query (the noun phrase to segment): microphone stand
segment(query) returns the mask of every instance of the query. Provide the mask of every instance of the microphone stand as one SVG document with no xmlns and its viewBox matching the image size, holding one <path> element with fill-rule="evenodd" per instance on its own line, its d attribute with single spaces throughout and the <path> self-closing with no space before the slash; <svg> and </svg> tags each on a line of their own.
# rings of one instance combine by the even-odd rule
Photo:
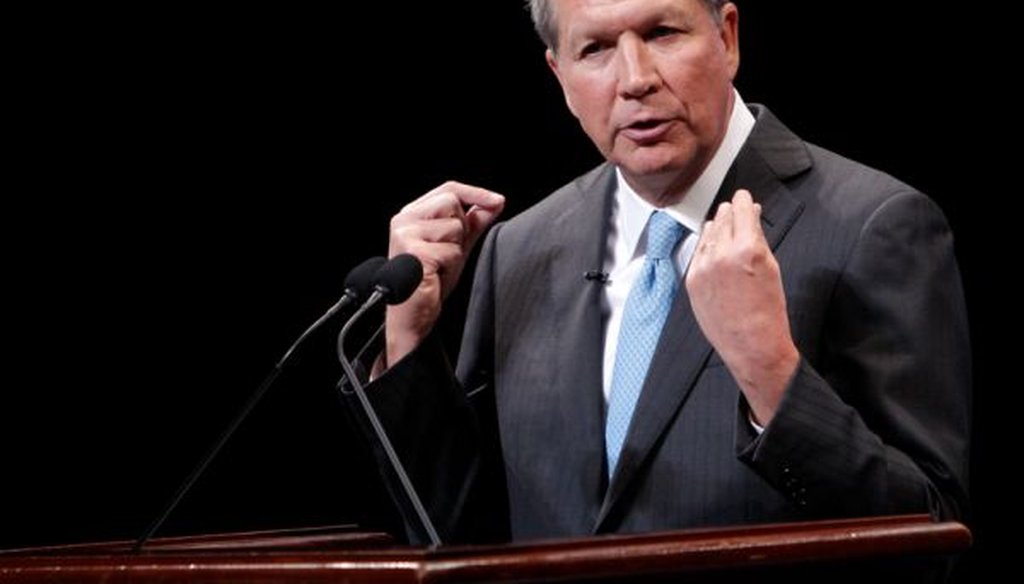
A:
<svg viewBox="0 0 1024 584">
<path fill-rule="evenodd" d="M 337 354 L 344 371 L 359 402 L 370 423 L 372 428 L 401 484 L 402 490 L 412 506 L 422 529 L 426 532 L 432 546 L 440 545 L 441 541 L 421 501 L 387 435 L 365 393 L 363 386 L 344 352 L 344 340 L 351 326 L 367 311 L 384 298 L 386 291 L 379 287 L 345 324 L 338 336 L 337 347 Z M 402 512 L 403 518 L 407 524 L 411 522 Z"/>
<path fill-rule="evenodd" d="M 181 485 L 175 495 L 160 515 L 142 535 L 134 543 L 132 551 L 138 553 L 166 521 L 195 483 L 246 419 L 254 408 L 263 398 L 273 383 L 279 376 L 294 350 L 305 340 L 308 335 L 320 326 L 351 300 L 349 296 L 345 296 L 304 332 L 292 345 L 267 376 L 259 387 L 251 396 L 215 444 Z"/>
</svg>

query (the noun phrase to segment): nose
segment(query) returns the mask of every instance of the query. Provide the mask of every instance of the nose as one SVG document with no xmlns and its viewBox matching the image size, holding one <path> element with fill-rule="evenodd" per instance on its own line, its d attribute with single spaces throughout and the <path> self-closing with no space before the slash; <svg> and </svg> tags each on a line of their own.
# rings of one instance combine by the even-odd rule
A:
<svg viewBox="0 0 1024 584">
<path fill-rule="evenodd" d="M 647 46 L 643 39 L 635 35 L 627 34 L 619 39 L 618 62 L 619 76 L 619 92 L 623 97 L 634 98 L 642 97 L 656 90 L 660 83 L 660 76 Z"/>
</svg>

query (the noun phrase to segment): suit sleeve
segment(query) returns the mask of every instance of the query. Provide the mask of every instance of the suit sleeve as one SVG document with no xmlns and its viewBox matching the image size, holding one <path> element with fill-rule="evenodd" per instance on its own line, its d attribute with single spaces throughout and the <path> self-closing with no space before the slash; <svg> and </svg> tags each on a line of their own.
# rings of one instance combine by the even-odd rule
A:
<svg viewBox="0 0 1024 584">
<path fill-rule="evenodd" d="M 507 506 L 505 496 L 490 369 L 487 365 L 493 317 L 490 280 L 491 260 L 494 247 L 495 227 L 485 241 L 478 265 L 463 338 L 461 376 L 455 375 L 440 341 L 432 334 L 426 340 L 367 387 L 367 395 L 444 543 L 507 540 Z M 382 450 L 374 446 L 374 454 L 395 504 L 401 508 L 407 507 L 398 482 Z M 412 543 L 428 544 L 425 534 L 406 527 Z M 372 444 L 376 444 L 362 415 L 358 415 Z M 350 399 L 350 407 L 359 408 L 354 399 Z M 413 516 L 408 507 L 403 514 Z"/>
<path fill-rule="evenodd" d="M 829 301 L 822 348 L 813 364 L 803 358 L 774 418 L 758 438 L 749 433 L 738 441 L 739 457 L 811 516 L 851 516 L 926 512 L 940 519 L 963 519 L 967 511 L 967 462 L 970 427 L 970 352 L 966 310 L 950 231 L 942 212 L 920 193 L 905 192 L 885 200 L 864 225 Z"/>
</svg>

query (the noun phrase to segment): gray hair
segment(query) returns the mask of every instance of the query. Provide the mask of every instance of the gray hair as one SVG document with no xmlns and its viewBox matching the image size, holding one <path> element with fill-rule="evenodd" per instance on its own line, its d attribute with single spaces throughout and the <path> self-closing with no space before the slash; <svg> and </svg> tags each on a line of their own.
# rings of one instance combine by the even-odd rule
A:
<svg viewBox="0 0 1024 584">
<path fill-rule="evenodd" d="M 558 27 L 555 19 L 551 0 L 526 0 L 537 34 L 548 48 L 557 53 L 558 41 Z M 721 9 L 729 0 L 702 0 L 706 7 L 715 19 L 716 23 L 721 24 Z"/>
</svg>

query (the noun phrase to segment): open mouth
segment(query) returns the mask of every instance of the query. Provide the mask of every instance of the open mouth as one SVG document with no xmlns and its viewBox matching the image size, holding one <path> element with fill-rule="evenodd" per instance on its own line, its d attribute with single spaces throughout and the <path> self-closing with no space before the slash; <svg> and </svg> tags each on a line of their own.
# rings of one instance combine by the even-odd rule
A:
<svg viewBox="0 0 1024 584">
<path fill-rule="evenodd" d="M 656 120 L 655 119 L 632 123 L 628 128 L 642 130 L 646 130 L 658 127 L 663 123 L 663 120 Z"/>
<path fill-rule="evenodd" d="M 658 119 L 652 119 L 634 122 L 623 128 L 622 133 L 626 138 L 638 143 L 648 143 L 660 140 L 668 130 L 670 125 L 668 120 Z"/>
</svg>

